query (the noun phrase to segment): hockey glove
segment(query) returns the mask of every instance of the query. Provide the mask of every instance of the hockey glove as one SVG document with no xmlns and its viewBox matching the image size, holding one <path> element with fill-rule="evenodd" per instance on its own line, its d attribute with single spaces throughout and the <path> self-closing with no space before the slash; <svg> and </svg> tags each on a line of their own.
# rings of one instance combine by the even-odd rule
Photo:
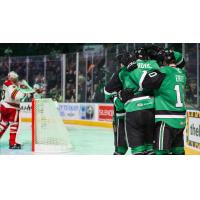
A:
<svg viewBox="0 0 200 200">
<path fill-rule="evenodd" d="M 138 68 L 136 61 L 133 61 L 127 65 L 127 69 L 129 72 L 134 70 Z"/>
<path fill-rule="evenodd" d="M 133 93 L 132 89 L 123 89 L 125 90 L 120 90 L 118 93 L 118 97 L 121 101 L 123 103 L 127 102 L 128 100 L 133 98 L 134 97 L 134 93 Z"/>
</svg>

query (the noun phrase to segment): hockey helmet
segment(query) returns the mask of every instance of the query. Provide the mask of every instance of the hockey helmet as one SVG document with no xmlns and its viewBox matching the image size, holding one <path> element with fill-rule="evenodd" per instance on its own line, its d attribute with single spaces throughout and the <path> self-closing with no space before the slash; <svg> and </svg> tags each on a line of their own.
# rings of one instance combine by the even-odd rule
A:
<svg viewBox="0 0 200 200">
<path fill-rule="evenodd" d="M 167 48 L 164 52 L 164 61 L 168 64 L 176 64 L 176 61 L 173 50 L 171 49 L 168 50 Z"/>
<path fill-rule="evenodd" d="M 137 48 L 139 49 L 135 49 L 134 52 L 135 55 L 137 59 L 139 59 L 143 60 L 147 59 L 147 53 L 145 48 Z"/>
<path fill-rule="evenodd" d="M 146 50 L 147 55 L 149 59 L 154 60 L 158 60 L 158 53 L 163 50 L 162 48 L 156 45 L 150 45 L 145 48 Z"/>
<path fill-rule="evenodd" d="M 16 72 L 12 71 L 8 73 L 8 79 L 17 81 L 19 76 L 18 75 Z"/>
<path fill-rule="evenodd" d="M 119 54 L 117 57 L 117 61 L 118 59 L 119 64 L 124 64 L 122 65 L 126 66 L 131 62 L 134 60 L 134 56 L 128 52 L 124 52 L 126 53 Z"/>
</svg>

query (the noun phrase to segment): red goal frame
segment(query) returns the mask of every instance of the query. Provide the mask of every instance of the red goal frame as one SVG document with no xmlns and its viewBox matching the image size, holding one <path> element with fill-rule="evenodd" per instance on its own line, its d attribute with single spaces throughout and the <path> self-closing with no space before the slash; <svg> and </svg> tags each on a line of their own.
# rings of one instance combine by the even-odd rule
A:
<svg viewBox="0 0 200 200">
<path fill-rule="evenodd" d="M 35 152 L 35 101 L 33 97 L 32 102 L 32 152 Z"/>
</svg>

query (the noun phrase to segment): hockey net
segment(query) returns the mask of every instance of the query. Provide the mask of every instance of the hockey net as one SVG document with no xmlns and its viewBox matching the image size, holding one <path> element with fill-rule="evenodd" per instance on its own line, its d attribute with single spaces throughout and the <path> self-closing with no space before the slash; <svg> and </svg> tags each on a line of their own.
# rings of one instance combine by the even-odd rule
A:
<svg viewBox="0 0 200 200">
<path fill-rule="evenodd" d="M 57 102 L 55 102 L 51 99 L 33 99 L 32 102 L 32 152 L 36 152 L 57 153 L 62 152 L 64 153 L 69 151 L 71 147 L 67 130 L 65 126 L 57 108 Z"/>
</svg>

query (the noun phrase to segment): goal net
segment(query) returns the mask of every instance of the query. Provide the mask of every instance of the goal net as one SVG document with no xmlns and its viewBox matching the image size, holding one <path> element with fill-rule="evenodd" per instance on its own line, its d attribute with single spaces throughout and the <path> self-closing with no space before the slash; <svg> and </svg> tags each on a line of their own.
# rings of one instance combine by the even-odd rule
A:
<svg viewBox="0 0 200 200">
<path fill-rule="evenodd" d="M 52 153 L 67 152 L 69 151 L 71 147 L 67 130 L 65 126 L 57 108 L 57 102 L 55 102 L 51 99 L 33 99 L 32 102 L 32 151 L 35 152 L 43 152 Z"/>
</svg>

